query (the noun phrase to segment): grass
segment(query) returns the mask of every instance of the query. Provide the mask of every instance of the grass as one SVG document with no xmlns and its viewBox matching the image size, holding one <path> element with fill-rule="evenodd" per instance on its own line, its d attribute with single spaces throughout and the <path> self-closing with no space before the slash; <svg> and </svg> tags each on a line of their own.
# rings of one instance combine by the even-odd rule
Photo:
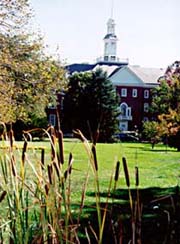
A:
<svg viewBox="0 0 180 244">
<path fill-rule="evenodd" d="M 62 152 L 58 158 L 58 148 L 56 153 L 56 146 L 60 144 L 54 144 L 54 138 L 53 135 L 51 143 L 46 141 L 42 142 L 28 142 L 28 144 L 21 142 L 15 142 L 12 148 L 12 142 L 2 141 L 0 145 L 1 157 L 0 194 L 1 210 L 9 203 L 9 209 L 5 214 L 0 216 L 0 227 L 3 238 L 7 241 L 7 228 L 8 224 L 12 243 L 23 243 L 24 237 L 26 240 L 35 240 L 41 243 L 49 238 L 56 243 L 57 239 L 62 240 L 58 243 L 67 243 L 77 238 L 75 229 L 80 225 L 78 219 L 82 221 L 81 228 L 84 226 L 85 230 L 81 230 L 87 242 L 89 235 L 87 229 L 93 233 L 93 238 L 99 243 L 103 243 L 103 233 L 108 233 L 106 217 L 110 218 L 114 215 L 115 221 L 121 226 L 120 219 L 125 219 L 125 221 L 131 217 L 133 234 L 132 241 L 134 244 L 136 224 L 140 224 L 142 206 L 139 199 L 139 189 L 141 189 L 141 196 L 144 204 L 148 204 L 152 202 L 157 204 L 157 197 L 163 196 L 163 200 L 169 194 L 174 194 L 174 187 L 178 184 L 179 178 L 179 153 L 173 149 L 167 148 L 162 145 L 157 145 L 153 151 L 149 144 L 137 143 L 125 143 L 103 144 L 97 143 L 93 151 L 83 139 L 83 143 L 78 140 L 64 140 L 64 164 L 58 166 L 58 161 L 62 156 Z M 120 173 L 113 182 L 117 161 L 120 161 Z M 169 213 L 169 207 L 175 206 L 173 199 L 167 197 L 165 200 L 171 200 L 167 210 L 161 210 Z M 45 149 L 45 161 L 42 166 L 42 149 Z M 123 167 L 127 163 L 128 167 L 125 180 Z M 144 216 L 155 216 L 149 210 L 145 212 Z M 137 179 L 137 168 L 139 173 L 139 184 L 134 180 Z M 127 179 L 129 173 L 130 187 L 127 187 Z M 111 230 L 114 234 L 115 226 L 111 223 Z M 27 233 L 31 231 L 32 233 L 31 239 Z M 126 158 L 126 162 L 122 163 L 122 158 Z M 130 203 L 131 212 L 129 212 L 129 201 Z M 77 217 L 75 224 L 72 220 Z M 98 215 L 98 223 L 95 221 Z M 38 233 L 34 233 L 37 227 Z M 21 242 L 18 242 L 18 238 L 21 238 Z M 5 197 L 8 202 L 3 201 Z M 3 232 L 4 225 L 6 232 Z M 96 226 L 91 226 L 92 222 Z M 123 214 L 121 208 L 123 205 Z M 11 146 L 8 150 L 9 143 Z M 6 220 L 6 213 L 8 217 Z M 129 231 L 129 224 L 127 228 Z"/>
<path fill-rule="evenodd" d="M 172 148 L 159 144 L 152 150 L 150 144 L 144 143 L 119 143 L 105 144 L 97 143 L 96 147 L 99 172 L 99 178 L 101 191 L 106 191 L 108 188 L 110 178 L 112 174 L 114 174 L 116 162 L 120 159 L 120 179 L 117 184 L 117 188 L 126 188 L 126 184 L 121 161 L 122 157 L 126 157 L 130 174 L 131 186 L 133 189 L 135 186 L 134 167 L 138 165 L 140 177 L 140 188 L 157 187 L 165 188 L 177 185 L 179 180 L 180 174 L 179 170 L 180 166 L 180 159 L 179 152 Z M 64 140 L 65 163 L 64 168 L 67 167 L 68 158 L 70 151 L 74 157 L 72 181 L 74 182 L 73 187 L 73 191 L 77 194 L 81 189 L 85 178 L 89 159 L 82 143 L 76 139 L 68 140 Z M 45 148 L 45 160 L 48 164 L 51 147 L 50 149 L 50 143 L 46 141 L 38 142 L 30 142 L 28 146 L 31 157 L 38 159 L 40 159 L 40 150 L 37 149 Z M 91 181 L 92 171 L 90 173 L 88 188 L 89 191 L 95 187 L 91 184 L 93 179 Z M 23 148 L 23 142 L 16 142 L 15 145 L 19 148 Z M 17 154 L 21 154 L 21 149 L 17 149 Z"/>
</svg>

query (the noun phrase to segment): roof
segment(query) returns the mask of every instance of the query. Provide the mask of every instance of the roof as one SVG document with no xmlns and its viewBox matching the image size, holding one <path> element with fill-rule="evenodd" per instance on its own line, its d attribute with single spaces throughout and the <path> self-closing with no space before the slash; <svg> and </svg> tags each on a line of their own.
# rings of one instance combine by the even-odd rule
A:
<svg viewBox="0 0 180 244">
<path fill-rule="evenodd" d="M 156 83 L 157 83 L 159 77 L 163 75 L 165 71 L 163 70 L 165 69 L 159 68 L 149 68 L 137 66 L 133 65 L 135 66 L 128 65 L 130 66 L 128 66 L 131 71 L 137 76 L 145 83 L 151 83 L 149 84 Z"/>
<path fill-rule="evenodd" d="M 68 71 L 70 75 L 71 74 L 75 72 L 83 72 L 98 69 L 96 68 L 100 68 L 104 71 L 107 72 L 107 76 L 111 78 L 111 76 L 114 83 L 119 82 L 119 78 L 120 78 L 118 74 L 122 73 L 124 69 L 128 72 L 131 72 L 132 75 L 141 82 L 147 85 L 153 85 L 158 83 L 158 78 L 164 75 L 164 69 L 160 68 L 148 68 L 135 65 L 130 65 L 129 66 L 127 62 L 114 62 L 100 61 L 98 62 L 93 64 L 83 63 L 76 63 L 69 65 L 65 67 Z M 123 78 L 127 77 L 127 74 L 126 76 Z M 124 79 L 122 80 L 125 81 Z"/>
<path fill-rule="evenodd" d="M 121 67 L 127 65 L 127 62 L 113 62 L 103 61 L 99 61 L 99 62 L 92 64 L 80 63 L 76 63 L 68 65 L 65 67 L 67 71 L 71 74 L 75 72 L 83 72 L 91 70 L 95 70 L 95 69 L 100 67 L 101 68 L 105 71 L 107 72 L 108 76 L 109 76 L 119 67 Z"/>
<path fill-rule="evenodd" d="M 77 63 L 72 64 L 68 65 L 65 67 L 66 69 L 69 73 L 70 74 L 74 73 L 75 72 L 82 72 L 92 70 L 94 68 L 95 64 L 78 63 Z"/>
<path fill-rule="evenodd" d="M 110 65 L 112 66 L 106 65 L 100 65 L 98 64 L 92 69 L 95 70 L 99 68 L 100 68 L 105 72 L 106 72 L 108 77 L 111 76 L 112 73 L 116 72 L 116 70 L 120 67 L 116 65 Z"/>
</svg>

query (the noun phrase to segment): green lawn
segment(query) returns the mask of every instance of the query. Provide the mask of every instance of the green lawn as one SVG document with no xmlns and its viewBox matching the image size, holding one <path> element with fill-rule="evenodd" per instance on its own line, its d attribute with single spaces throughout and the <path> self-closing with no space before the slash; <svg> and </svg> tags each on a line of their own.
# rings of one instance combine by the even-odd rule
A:
<svg viewBox="0 0 180 244">
<path fill-rule="evenodd" d="M 165 188 L 177 185 L 180 174 L 180 154 L 175 149 L 167 148 L 163 145 L 158 145 L 152 150 L 150 144 L 140 143 L 122 143 L 104 144 L 98 143 L 96 149 L 97 149 L 98 169 L 99 167 L 98 173 L 100 185 L 100 191 L 105 191 L 108 189 L 110 178 L 114 173 L 117 160 L 120 160 L 120 178 L 117 184 L 117 188 L 126 188 L 124 174 L 122 164 L 122 157 L 126 157 L 128 165 L 131 183 L 131 187 L 134 188 L 134 167 L 139 166 L 140 182 L 140 188 L 157 187 Z M 88 167 L 88 162 L 89 160 L 85 149 L 83 143 L 77 140 L 65 140 L 64 143 L 65 163 L 63 166 L 63 170 L 65 170 L 67 166 L 68 156 L 71 151 L 74 159 L 72 177 L 72 191 L 76 194 L 80 191 L 87 176 L 87 172 L 89 172 L 88 192 L 94 189 L 94 179 L 91 168 Z M 46 163 L 50 163 L 50 144 L 47 142 L 29 142 L 29 155 L 32 155 L 32 149 L 34 146 L 39 147 L 45 147 Z M 38 154 L 38 150 L 34 150 L 33 155 L 37 158 L 41 158 Z M 16 143 L 16 145 L 22 146 L 23 142 Z M 31 160 L 32 156 L 30 156 Z"/>
<path fill-rule="evenodd" d="M 151 145 L 146 143 L 122 143 L 104 144 L 98 143 L 96 147 L 97 151 L 97 155 L 99 170 L 99 174 L 101 185 L 103 190 L 108 187 L 108 183 L 112 174 L 114 174 L 114 171 L 117 160 L 121 161 L 120 162 L 120 179 L 118 183 L 118 187 L 126 187 L 125 185 L 124 174 L 122 166 L 122 157 L 126 157 L 128 164 L 131 181 L 131 186 L 134 187 L 134 167 L 137 166 L 139 167 L 140 177 L 140 187 L 144 188 L 149 187 L 168 187 L 172 186 L 177 185 L 180 174 L 180 153 L 175 150 L 177 149 L 170 148 L 160 144 L 155 146 L 153 150 L 151 149 Z M 82 180 L 86 173 L 88 168 L 88 162 L 89 160 L 85 149 L 83 143 L 77 140 L 70 140 L 64 139 L 64 146 L 65 162 L 64 169 L 66 168 L 69 154 L 71 152 L 73 156 L 74 160 L 73 165 L 74 170 L 73 171 L 74 179 L 78 186 L 78 182 Z M 32 154 L 32 148 L 39 147 L 44 147 L 46 152 L 46 163 L 50 162 L 50 146 L 49 142 L 38 142 L 31 142 L 28 144 L 30 149 L 28 154 Z M 23 147 L 23 142 L 17 142 L 14 144 Z M 37 159 L 38 150 L 33 150 L 33 153 Z M 18 151 L 21 153 L 21 150 Z"/>
<path fill-rule="evenodd" d="M 117 160 L 121 161 L 120 162 L 120 179 L 118 183 L 117 187 L 126 187 L 125 185 L 124 174 L 121 162 L 122 161 L 122 157 L 126 157 L 128 164 L 131 181 L 131 186 L 134 187 L 134 167 L 137 166 L 139 167 L 140 177 L 140 188 L 155 187 L 168 187 L 172 186 L 177 185 L 180 174 L 180 154 L 175 149 L 167 148 L 162 145 L 157 145 L 153 151 L 150 144 L 136 143 L 115 143 L 113 144 L 97 144 L 97 154 L 99 169 L 100 186 L 101 186 L 103 191 L 108 187 L 108 183 L 112 174 L 114 175 L 114 171 Z M 66 142 L 64 146 L 66 154 L 71 151 L 74 157 L 74 168 L 79 171 L 74 171 L 74 178 L 78 182 L 84 176 L 87 169 L 87 156 L 85 151 L 81 143 L 68 143 Z"/>
</svg>

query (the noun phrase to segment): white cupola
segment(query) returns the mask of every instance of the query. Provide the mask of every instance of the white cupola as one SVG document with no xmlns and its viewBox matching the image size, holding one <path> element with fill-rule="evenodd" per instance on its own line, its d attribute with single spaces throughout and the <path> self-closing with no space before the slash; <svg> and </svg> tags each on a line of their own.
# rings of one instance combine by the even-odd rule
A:
<svg viewBox="0 0 180 244">
<path fill-rule="evenodd" d="M 107 23 L 107 33 L 104 38 L 104 61 L 113 62 L 113 61 L 117 61 L 117 55 L 116 57 L 117 47 L 117 40 L 118 40 L 116 35 L 115 34 L 115 23 L 113 19 L 111 18 L 110 18 Z"/>
</svg>

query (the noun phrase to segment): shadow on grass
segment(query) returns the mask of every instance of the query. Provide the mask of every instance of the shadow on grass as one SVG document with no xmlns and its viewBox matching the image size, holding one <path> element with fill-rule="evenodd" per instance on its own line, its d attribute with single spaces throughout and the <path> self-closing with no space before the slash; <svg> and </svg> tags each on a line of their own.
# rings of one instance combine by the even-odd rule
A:
<svg viewBox="0 0 180 244">
<path fill-rule="evenodd" d="M 165 149 L 161 148 L 163 149 L 157 148 L 158 149 L 154 148 L 155 149 L 149 148 L 141 148 L 142 151 L 158 152 L 168 153 L 169 152 L 178 152 L 175 148 L 174 150 L 172 149 L 167 149 L 163 148 Z"/>
<path fill-rule="evenodd" d="M 176 244 L 180 243 L 180 191 L 179 187 L 163 188 L 155 187 L 153 188 L 139 189 L 139 193 L 141 205 L 141 215 L 137 222 L 135 219 L 137 235 L 141 241 L 135 243 L 162 244 Z M 130 209 L 128 189 L 118 189 L 109 195 L 108 208 L 103 238 L 103 243 L 120 243 L 125 244 L 132 240 L 132 214 Z M 85 226 L 90 229 L 91 226 L 97 234 L 98 232 L 96 204 L 95 202 L 90 205 L 84 207 L 82 220 L 81 218 L 82 233 Z M 137 189 L 131 189 L 134 210 L 137 203 Z M 104 203 L 101 204 L 102 213 L 106 206 L 105 202 L 108 195 L 107 191 L 100 194 L 101 200 L 104 198 Z M 94 236 L 91 231 L 89 233 L 92 243 L 96 243 Z M 88 192 L 87 195 L 94 197 L 96 193 L 92 192 Z M 81 243 L 87 243 L 88 240 L 81 238 Z"/>
</svg>

